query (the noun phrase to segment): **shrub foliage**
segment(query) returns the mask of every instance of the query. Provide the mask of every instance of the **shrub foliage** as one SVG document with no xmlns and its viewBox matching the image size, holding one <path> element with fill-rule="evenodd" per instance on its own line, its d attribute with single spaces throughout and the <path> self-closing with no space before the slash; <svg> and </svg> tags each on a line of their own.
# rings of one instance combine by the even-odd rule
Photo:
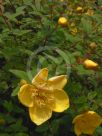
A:
<svg viewBox="0 0 102 136">
<path fill-rule="evenodd" d="M 95 0 L 88 1 L 88 0 L 45 0 L 0 0 L 0 108 L 0 136 L 55 136 L 73 136 L 75 135 L 72 122 L 73 118 L 77 115 L 83 112 L 88 110 L 92 110 L 97 112 L 102 116 L 102 1 L 100 0 L 95 1 Z M 37 73 L 39 69 L 46 67 L 49 69 L 49 77 L 56 75 L 67 74 L 68 76 L 68 83 L 65 88 L 65 89 L 69 96 L 70 100 L 70 108 L 64 112 L 58 114 L 54 113 L 51 119 L 47 122 L 40 126 L 36 126 L 36 125 L 32 123 L 29 117 L 27 109 L 20 104 L 17 97 L 17 94 L 21 85 L 21 79 L 25 80 L 30 83 L 33 77 Z M 95 62 L 99 65 L 99 69 L 86 69 L 83 65 L 84 60 L 89 59 Z M 57 22 L 60 17 L 65 17 L 67 20 L 67 25 L 64 26 Z M 102 128 L 98 127 L 93 135 L 98 136 L 102 136 Z"/>
</svg>

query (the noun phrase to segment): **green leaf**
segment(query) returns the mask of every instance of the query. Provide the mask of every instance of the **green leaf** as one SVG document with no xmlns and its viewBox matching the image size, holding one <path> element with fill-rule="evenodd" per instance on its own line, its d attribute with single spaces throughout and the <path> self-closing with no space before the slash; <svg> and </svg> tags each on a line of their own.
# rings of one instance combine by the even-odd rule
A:
<svg viewBox="0 0 102 136">
<path fill-rule="evenodd" d="M 42 53 L 45 55 L 46 55 L 46 57 L 52 60 L 55 64 L 59 64 L 59 60 L 52 56 L 46 53 Z"/>
<path fill-rule="evenodd" d="M 12 132 L 13 130 L 13 134 L 15 132 L 26 132 L 27 130 L 27 129 L 24 125 L 23 127 L 22 119 L 17 119 L 19 120 L 15 120 L 17 121 L 15 122 L 8 127 L 6 131 L 9 130 L 7 131 Z"/>
<path fill-rule="evenodd" d="M 20 88 L 20 86 L 17 86 L 13 91 L 11 94 L 11 96 L 16 96 L 17 95 Z"/>
<path fill-rule="evenodd" d="M 13 34 L 14 34 L 18 36 L 21 36 L 29 33 L 30 32 L 32 31 L 30 30 L 24 30 L 15 29 L 13 30 Z"/>
<path fill-rule="evenodd" d="M 37 127 L 36 127 L 35 131 L 38 132 L 42 132 L 42 133 L 47 131 L 49 128 L 48 127 L 48 123 L 45 123 L 41 125 Z"/>
<path fill-rule="evenodd" d="M 90 100 L 94 99 L 97 95 L 97 92 L 95 91 L 93 92 L 89 92 L 88 95 L 88 99 Z"/>
<path fill-rule="evenodd" d="M 65 63 L 66 67 L 68 76 L 69 75 L 71 71 L 71 60 L 70 56 L 69 56 L 63 51 L 59 49 L 56 49 L 56 52 L 62 57 L 66 64 Z"/>
<path fill-rule="evenodd" d="M 87 100 L 86 96 L 81 96 L 74 100 L 75 103 L 79 104 L 83 104 L 87 102 Z"/>
<path fill-rule="evenodd" d="M 51 126 L 54 134 L 57 134 L 61 120 L 55 119 L 57 120 L 53 120 L 51 123 Z"/>
<path fill-rule="evenodd" d="M 40 2 L 41 4 L 41 0 L 35 0 L 35 3 L 37 10 L 40 10 L 41 6 Z"/>
<path fill-rule="evenodd" d="M 23 71 L 19 70 L 8 70 L 19 78 L 29 81 L 29 79 L 27 73 Z"/>
<path fill-rule="evenodd" d="M 59 49 L 56 49 L 56 51 L 63 59 L 67 64 L 70 64 L 70 57 L 63 51 Z"/>
<path fill-rule="evenodd" d="M 32 5 L 32 0 L 27 1 L 29 0 L 23 0 L 24 4 L 27 5 Z"/>
<path fill-rule="evenodd" d="M 100 5 L 101 7 L 102 3 L 102 0 L 96 0 L 98 1 L 98 5 Z"/>
<path fill-rule="evenodd" d="M 67 33 L 66 35 L 65 33 L 66 39 L 67 41 L 73 43 L 78 42 L 82 39 L 81 38 L 77 36 L 73 36 L 73 35 Z"/>
<path fill-rule="evenodd" d="M 102 132 L 102 127 L 100 126 L 96 128 L 95 132 L 96 136 L 100 136 L 99 135 L 101 136 Z"/>
<path fill-rule="evenodd" d="M 13 110 L 13 103 L 10 101 L 4 101 L 3 106 L 8 110 L 6 111 L 12 112 Z"/>
<path fill-rule="evenodd" d="M 92 24 L 90 23 L 93 23 L 89 20 L 84 18 L 82 18 L 81 22 L 84 30 L 85 32 L 90 33 L 92 32 Z"/>
<path fill-rule="evenodd" d="M 76 69 L 78 74 L 81 75 L 93 75 L 94 73 L 94 71 L 92 70 L 87 70 L 82 66 L 84 65 L 78 65 L 74 68 Z"/>
<path fill-rule="evenodd" d="M 27 7 L 24 6 L 21 6 L 21 7 L 16 8 L 16 12 L 19 16 L 22 12 L 23 14 L 23 10 Z"/>
</svg>

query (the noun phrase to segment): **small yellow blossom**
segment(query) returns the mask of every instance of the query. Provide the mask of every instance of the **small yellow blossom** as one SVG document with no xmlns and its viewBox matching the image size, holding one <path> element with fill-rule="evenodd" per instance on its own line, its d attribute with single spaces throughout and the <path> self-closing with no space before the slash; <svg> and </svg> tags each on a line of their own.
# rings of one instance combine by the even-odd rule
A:
<svg viewBox="0 0 102 136">
<path fill-rule="evenodd" d="M 83 7 L 79 6 L 76 8 L 76 10 L 78 13 L 82 13 L 84 11 Z"/>
<path fill-rule="evenodd" d="M 58 20 L 58 24 L 62 26 L 68 26 L 68 20 L 64 17 L 60 17 Z"/>
<path fill-rule="evenodd" d="M 57 112 L 62 112 L 68 108 L 69 106 L 69 99 L 67 94 L 63 89 L 63 88 L 67 82 L 67 79 L 65 75 L 56 76 L 49 79 L 47 79 L 48 75 L 48 69 L 47 68 L 41 69 L 39 73 L 36 75 L 32 81 L 32 84 L 24 84 L 23 87 L 22 85 L 18 94 L 18 98 L 22 104 L 29 108 L 29 114 L 31 119 L 35 124 L 40 125 L 49 119 L 52 115 L 52 111 Z"/>
<path fill-rule="evenodd" d="M 81 136 L 79 135 L 84 134 L 93 135 L 94 132 L 97 127 L 101 125 L 102 121 L 102 117 L 95 112 L 93 111 L 88 111 L 84 113 L 76 116 L 73 120 L 75 134 L 78 136 Z"/>
<path fill-rule="evenodd" d="M 91 60 L 87 59 L 83 62 L 83 64 L 86 69 L 95 70 L 99 68 L 99 65 L 95 62 Z"/>
</svg>

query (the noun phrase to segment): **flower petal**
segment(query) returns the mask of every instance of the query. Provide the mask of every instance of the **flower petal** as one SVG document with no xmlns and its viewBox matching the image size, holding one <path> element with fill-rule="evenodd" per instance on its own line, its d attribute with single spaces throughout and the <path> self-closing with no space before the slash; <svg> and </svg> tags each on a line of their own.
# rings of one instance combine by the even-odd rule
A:
<svg viewBox="0 0 102 136">
<path fill-rule="evenodd" d="M 56 89 L 64 89 L 62 88 L 66 85 L 67 81 L 66 75 L 62 75 L 60 76 L 56 76 L 49 79 L 48 81 L 53 88 Z"/>
<path fill-rule="evenodd" d="M 86 123 L 85 120 L 77 120 L 77 122 L 75 124 L 74 129 L 76 134 L 78 135 L 78 133 L 87 134 L 91 134 L 89 135 L 93 134 L 93 133 L 95 129 L 95 128 L 90 125 L 90 122 L 88 122 L 88 119 Z"/>
<path fill-rule="evenodd" d="M 83 116 L 81 113 L 80 115 L 78 115 L 74 118 L 72 122 L 73 124 L 80 120 Z"/>
<path fill-rule="evenodd" d="M 48 74 L 48 69 L 46 68 L 42 68 L 44 69 L 41 69 L 37 75 L 36 75 L 32 81 L 32 84 L 37 85 L 35 84 L 43 83 L 47 80 Z"/>
<path fill-rule="evenodd" d="M 75 124 L 74 129 L 76 135 L 79 136 L 83 133 L 82 132 L 79 127 L 78 124 Z"/>
<path fill-rule="evenodd" d="M 55 104 L 54 108 L 52 110 L 56 112 L 62 112 L 68 108 L 69 108 L 69 99 L 67 93 L 63 90 L 55 90 L 54 92 Z"/>
<path fill-rule="evenodd" d="M 98 127 L 102 122 L 102 117 L 100 115 L 93 111 L 89 111 L 86 113 L 88 117 L 86 118 L 91 121 L 89 122 L 91 123 L 92 121 L 92 124 L 89 125 L 92 125 L 92 127 Z"/>
<path fill-rule="evenodd" d="M 29 114 L 31 119 L 36 125 L 40 125 L 46 121 L 50 118 L 51 118 L 52 114 L 52 112 L 49 108 L 44 106 L 41 107 L 39 106 L 40 107 L 36 106 L 34 107 L 30 107 L 29 110 Z"/>
<path fill-rule="evenodd" d="M 33 105 L 32 93 L 32 89 L 34 89 L 34 87 L 32 85 L 27 84 L 23 85 L 20 89 L 20 90 L 18 94 L 18 98 L 22 104 L 28 107 L 32 107 Z"/>
</svg>

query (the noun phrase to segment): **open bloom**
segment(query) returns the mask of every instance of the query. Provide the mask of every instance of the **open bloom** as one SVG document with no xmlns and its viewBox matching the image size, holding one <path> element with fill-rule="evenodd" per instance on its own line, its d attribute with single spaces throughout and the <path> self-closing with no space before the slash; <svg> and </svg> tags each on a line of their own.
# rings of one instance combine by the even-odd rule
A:
<svg viewBox="0 0 102 136">
<path fill-rule="evenodd" d="M 47 80 L 48 74 L 48 70 L 45 68 L 44 68 L 36 75 L 32 81 L 32 84 L 24 84 L 23 87 L 22 85 L 18 94 L 18 97 L 21 103 L 27 107 L 29 108 L 29 114 L 31 119 L 35 124 L 39 125 L 43 123 L 49 119 L 52 115 L 52 111 L 58 112 L 62 112 L 68 108 L 69 106 L 69 99 L 66 93 L 63 89 L 63 88 L 67 82 L 67 79 L 65 75 L 64 75 L 53 77 Z"/>
<path fill-rule="evenodd" d="M 79 135 L 84 134 L 93 135 L 93 134 L 95 130 L 102 122 L 102 117 L 95 112 L 93 111 L 88 111 L 84 113 L 76 116 L 73 120 L 74 125 L 75 123 L 74 128 L 75 132 L 77 136 L 81 136 Z"/>
</svg>

